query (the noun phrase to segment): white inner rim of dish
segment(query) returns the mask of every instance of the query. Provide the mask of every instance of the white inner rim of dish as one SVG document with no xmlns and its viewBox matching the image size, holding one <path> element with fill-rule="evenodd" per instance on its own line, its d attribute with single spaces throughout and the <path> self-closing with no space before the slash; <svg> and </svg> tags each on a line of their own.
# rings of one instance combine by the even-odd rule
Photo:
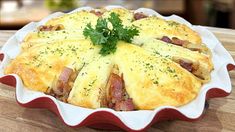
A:
<svg viewBox="0 0 235 132">
<path fill-rule="evenodd" d="M 195 119 L 199 117 L 202 113 L 204 108 L 205 98 L 207 91 L 213 88 L 218 88 L 225 91 L 225 92 L 230 93 L 232 89 L 229 75 L 227 69 L 227 64 L 231 64 L 235 65 L 233 58 L 231 56 L 213 34 L 207 29 L 205 27 L 192 25 L 184 19 L 178 16 L 174 15 L 169 16 L 165 17 L 151 9 L 144 8 L 140 8 L 134 11 L 137 12 L 143 12 L 144 14 L 157 16 L 167 20 L 173 20 L 188 26 L 200 34 L 202 40 L 212 52 L 212 60 L 214 65 L 214 69 L 211 74 L 211 81 L 208 83 L 203 85 L 197 97 L 189 103 L 183 106 L 179 107 L 165 106 L 159 107 L 154 110 L 143 110 L 122 112 L 118 112 L 108 108 L 100 108 L 95 110 L 76 106 L 62 102 L 49 95 L 39 92 L 26 89 L 23 84 L 22 81 L 18 75 L 12 74 L 17 80 L 16 89 L 16 97 L 19 103 L 25 104 L 31 101 L 40 97 L 47 97 L 53 100 L 57 107 L 61 116 L 66 124 L 70 126 L 74 126 L 80 124 L 86 117 L 95 112 L 100 111 L 105 111 L 109 112 L 113 114 L 121 120 L 125 125 L 131 129 L 135 130 L 139 130 L 146 127 L 153 119 L 156 114 L 161 110 L 165 108 L 171 108 L 177 110 L 188 118 Z M 5 54 L 4 58 L 0 65 L 0 75 L 1 77 L 5 76 L 3 70 L 8 63 L 20 53 L 20 45 L 22 41 L 26 34 L 35 30 L 38 26 L 43 24 L 52 18 L 60 16 L 65 13 L 58 12 L 50 15 L 39 22 L 32 22 L 28 24 L 18 31 L 8 40 L 1 50 L 1 52 Z M 82 7 L 72 11 L 71 13 L 83 10 L 92 10 L 95 8 L 87 7 Z M 109 10 L 115 8 L 124 8 L 120 6 L 107 6 L 106 9 Z"/>
</svg>

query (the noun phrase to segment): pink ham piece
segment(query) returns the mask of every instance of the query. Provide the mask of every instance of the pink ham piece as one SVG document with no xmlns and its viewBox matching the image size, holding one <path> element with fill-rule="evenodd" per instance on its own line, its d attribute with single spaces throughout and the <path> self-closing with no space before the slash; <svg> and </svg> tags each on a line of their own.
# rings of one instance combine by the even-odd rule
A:
<svg viewBox="0 0 235 132">
<path fill-rule="evenodd" d="M 123 92 L 123 87 L 124 89 L 122 78 L 120 78 L 117 74 L 111 73 L 110 78 L 110 92 L 111 102 L 113 103 L 118 102 L 122 100 Z"/>
<path fill-rule="evenodd" d="M 134 110 L 134 107 L 133 102 L 131 98 L 129 98 L 123 101 L 117 102 L 114 109 L 118 111 L 129 111 Z"/>
<path fill-rule="evenodd" d="M 211 54 L 207 47 L 205 45 L 193 44 L 186 40 L 182 40 L 176 37 L 171 38 L 173 39 L 168 38 L 170 37 L 164 36 L 160 39 L 158 39 L 167 43 L 173 44 L 179 46 L 181 46 L 188 49 L 192 51 L 198 51 L 209 55 Z"/>
<path fill-rule="evenodd" d="M 161 40 L 167 43 L 172 43 L 171 39 L 169 37 L 165 36 L 164 36 L 159 40 Z"/>
<path fill-rule="evenodd" d="M 181 46 L 185 43 L 184 41 L 179 39 L 175 37 L 173 37 L 171 41 L 173 41 L 171 43 L 176 45 Z"/>
<path fill-rule="evenodd" d="M 144 19 L 142 18 L 147 18 L 148 16 L 142 13 L 135 13 L 134 15 L 134 19 L 137 20 Z"/>
<path fill-rule="evenodd" d="M 63 95 L 69 91 L 70 91 L 69 84 L 68 86 L 69 79 L 72 73 L 73 73 L 73 69 L 66 67 L 64 67 L 59 77 L 58 81 L 57 81 L 55 86 L 51 88 L 53 89 L 53 92 L 57 95 Z"/>
<path fill-rule="evenodd" d="M 111 74 L 109 80 L 110 85 L 109 90 L 109 98 L 108 102 L 109 100 L 108 107 L 118 111 L 129 111 L 134 110 L 134 106 L 133 102 L 131 98 L 126 98 L 127 93 L 126 92 L 124 87 L 124 83 L 123 79 L 119 75 L 112 73 Z"/>
<path fill-rule="evenodd" d="M 99 17 L 103 15 L 103 13 L 99 11 L 91 10 L 90 13 L 92 13 Z"/>
<path fill-rule="evenodd" d="M 166 36 L 164 36 L 159 40 L 166 42 L 166 43 L 170 43 L 178 46 L 185 46 L 183 45 L 188 44 L 188 41 L 183 40 L 176 38 L 178 37 L 174 37 L 171 39 L 168 37 Z"/>
<path fill-rule="evenodd" d="M 73 69 L 66 67 L 64 67 L 59 77 L 59 81 L 60 79 L 63 83 L 67 83 L 71 74 L 72 74 L 73 70 Z"/>
<path fill-rule="evenodd" d="M 179 62 L 180 66 L 187 70 L 187 71 L 192 72 L 193 70 L 193 63 L 184 61 L 183 60 L 179 60 Z"/>
<path fill-rule="evenodd" d="M 43 25 L 37 28 L 39 29 L 37 30 L 42 31 L 51 31 L 53 27 L 54 26 L 48 25 L 50 26 L 45 26 Z"/>
<path fill-rule="evenodd" d="M 41 31 L 56 31 L 64 29 L 64 26 L 61 24 L 57 24 L 59 25 L 53 25 L 55 26 L 49 25 L 42 25 L 38 27 L 38 30 Z"/>
</svg>

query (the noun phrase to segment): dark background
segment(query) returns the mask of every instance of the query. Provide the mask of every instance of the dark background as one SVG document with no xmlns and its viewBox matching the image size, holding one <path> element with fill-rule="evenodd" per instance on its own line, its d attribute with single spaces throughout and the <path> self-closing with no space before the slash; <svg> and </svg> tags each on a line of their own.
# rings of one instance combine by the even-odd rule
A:
<svg viewBox="0 0 235 132">
<path fill-rule="evenodd" d="M 67 12 L 75 8 L 83 6 L 91 6 L 95 8 L 99 8 L 103 7 L 107 5 L 121 5 L 129 9 L 136 9 L 140 7 L 144 7 L 151 8 L 155 10 L 161 14 L 166 16 L 176 14 L 184 18 L 190 22 L 195 25 L 200 25 L 235 29 L 235 0 L 0 0 L 0 29 L 8 29 L 6 30 L 15 29 L 19 29 L 29 22 L 34 21 L 38 21 L 51 13 L 56 11 L 60 11 Z"/>
</svg>

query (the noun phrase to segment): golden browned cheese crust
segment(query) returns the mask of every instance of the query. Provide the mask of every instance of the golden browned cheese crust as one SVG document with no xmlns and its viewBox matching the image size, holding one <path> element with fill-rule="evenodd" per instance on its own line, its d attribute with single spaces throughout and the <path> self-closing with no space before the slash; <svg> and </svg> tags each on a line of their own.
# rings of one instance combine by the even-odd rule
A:
<svg viewBox="0 0 235 132">
<path fill-rule="evenodd" d="M 62 15 L 61 17 L 54 18 L 50 20 L 47 23 L 46 21 L 46 25 L 53 25 L 62 24 L 66 30 L 67 29 L 74 30 L 74 29 L 79 30 L 81 30 L 82 33 L 82 31 L 88 23 L 92 23 L 90 24 L 95 25 L 98 18 L 95 14 L 85 11 L 79 11 L 81 12 L 77 12 L 69 14 Z"/>
<path fill-rule="evenodd" d="M 53 43 L 49 45 L 43 43 L 40 45 L 35 46 L 17 56 L 5 69 L 5 74 L 18 74 L 22 79 L 26 87 L 30 88 L 30 89 L 39 91 L 46 92 L 48 88 L 51 88 L 53 81 L 58 79 L 60 73 L 65 66 L 72 68 L 74 70 L 78 70 L 86 63 L 87 63 L 97 56 L 98 52 L 98 49 L 92 45 L 90 41 L 84 40 L 79 41 L 61 41 Z"/>
<path fill-rule="evenodd" d="M 177 59 L 186 60 L 188 60 L 193 63 L 198 65 L 197 70 L 194 71 L 197 76 L 198 74 L 199 79 L 200 79 L 204 82 L 209 82 L 210 80 L 210 73 L 213 69 L 213 64 L 211 59 L 210 56 L 200 53 L 197 51 L 192 51 L 188 49 L 183 47 L 170 44 L 164 42 L 159 40 L 153 39 L 154 40 L 149 40 L 143 43 L 142 48 L 149 51 L 154 55 L 161 56 L 165 57 L 174 61 Z"/>
<path fill-rule="evenodd" d="M 140 35 L 135 38 L 134 42 L 137 41 L 141 41 L 141 39 L 145 39 L 156 38 L 160 38 L 163 36 L 167 36 L 171 38 L 174 37 L 176 37 L 182 40 L 186 40 L 194 44 L 201 44 L 202 42 L 202 41 L 198 33 L 194 31 L 185 25 L 172 21 L 167 21 L 157 17 L 149 17 L 147 18 L 146 18 L 134 21 L 132 24 L 140 28 Z"/>
<path fill-rule="evenodd" d="M 108 56 L 104 57 L 100 57 L 83 67 L 74 83 L 74 86 L 71 91 L 68 100 L 68 102 L 72 104 L 88 108 L 100 108 L 102 104 L 102 101 L 105 97 L 105 87 L 111 71 L 112 67 L 112 56 Z"/>
<path fill-rule="evenodd" d="M 133 99 L 134 103 L 138 109 L 153 109 L 157 107 L 166 105 L 175 106 L 179 106 L 183 105 L 187 103 L 196 97 L 201 87 L 202 83 L 201 81 L 181 67 L 177 64 L 166 58 L 159 56 L 154 56 L 147 52 L 143 49 L 137 46 L 127 44 L 120 42 L 118 46 L 117 51 L 115 57 L 115 62 L 119 67 L 120 72 L 124 74 L 123 75 L 125 82 L 126 89 L 131 98 Z"/>
<path fill-rule="evenodd" d="M 102 10 L 103 13 L 102 18 L 108 18 L 111 12 L 117 13 L 125 26 L 135 25 L 141 33 L 133 39 L 132 43 L 127 43 L 122 41 L 118 41 L 116 53 L 104 57 L 99 54 L 100 46 L 94 46 L 91 41 L 83 36 L 83 31 L 88 22 L 94 27 L 98 18 L 95 14 L 88 11 L 83 11 L 67 14 L 50 20 L 44 25 L 53 25 L 62 24 L 64 29 L 56 31 L 36 31 L 28 33 L 21 45 L 21 53 L 5 68 L 5 74 L 16 74 L 20 76 L 25 86 L 30 89 L 47 93 L 52 87 L 54 81 L 58 79 L 63 67 L 67 67 L 79 72 L 68 98 L 68 103 L 79 106 L 93 109 L 103 107 L 102 103 L 107 93 L 106 85 L 110 74 L 114 65 L 118 67 L 119 71 L 118 75 L 123 75 L 124 82 L 126 91 L 130 98 L 132 98 L 136 109 L 141 109 L 150 110 L 158 107 L 167 105 L 172 106 L 181 106 L 186 104 L 193 100 L 198 95 L 203 83 L 210 82 L 210 74 L 213 69 L 213 64 L 210 56 L 196 51 L 192 51 L 186 48 L 163 42 L 158 39 L 163 36 L 176 37 L 182 40 L 186 40 L 191 43 L 197 45 L 202 45 L 201 37 L 194 31 L 185 25 L 176 22 L 163 20 L 163 19 L 153 16 L 134 21 L 134 15 L 133 11 L 119 8 L 108 11 Z M 197 64 L 197 70 L 191 73 L 177 63 L 177 59 L 188 60 L 194 64 Z"/>
<path fill-rule="evenodd" d="M 133 13 L 134 12 L 130 12 L 132 11 L 126 9 L 116 8 L 117 9 L 113 9 L 109 11 L 103 12 L 105 13 L 101 16 L 104 18 L 108 18 L 112 12 L 113 12 L 119 15 L 120 19 L 122 20 L 122 24 L 125 26 L 130 26 L 134 20 Z"/>
</svg>

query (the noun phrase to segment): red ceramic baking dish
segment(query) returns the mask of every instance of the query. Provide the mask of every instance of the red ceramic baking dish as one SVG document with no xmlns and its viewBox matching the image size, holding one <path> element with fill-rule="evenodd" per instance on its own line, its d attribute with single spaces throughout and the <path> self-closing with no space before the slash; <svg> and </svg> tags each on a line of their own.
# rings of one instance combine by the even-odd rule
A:
<svg viewBox="0 0 235 132">
<path fill-rule="evenodd" d="M 121 128 L 127 131 L 143 131 L 154 123 L 166 120 L 178 119 L 188 121 L 193 121 L 199 119 L 202 115 L 204 109 L 205 101 L 208 99 L 218 97 L 224 97 L 230 94 L 232 89 L 230 79 L 228 72 L 229 71 L 235 68 L 235 64 L 234 61 L 230 55 L 214 35 L 203 26 L 194 26 L 182 18 L 175 15 L 166 17 L 162 16 L 153 10 L 145 8 L 141 8 L 134 11 L 137 12 L 143 12 L 149 15 L 155 15 L 167 20 L 173 20 L 185 24 L 200 34 L 202 40 L 212 52 L 212 58 L 215 69 L 211 72 L 211 81 L 203 86 L 195 99 L 186 105 L 179 107 L 165 106 L 159 107 L 153 110 L 143 110 L 120 112 L 107 108 L 92 109 L 84 108 L 62 102 L 49 95 L 40 92 L 28 90 L 24 86 L 20 77 L 14 74 L 10 75 L 5 75 L 3 71 L 7 64 L 20 53 L 20 44 L 27 33 L 36 29 L 40 25 L 53 18 L 64 14 L 59 12 L 50 15 L 39 22 L 32 22 L 27 25 L 18 31 L 6 42 L 1 51 L 0 58 L 1 62 L 0 67 L 0 82 L 12 86 L 16 88 L 16 99 L 19 104 L 24 107 L 35 108 L 44 108 L 53 112 L 67 125 L 73 127 L 90 126 L 103 129 L 112 129 Z M 74 12 L 84 10 L 91 10 L 94 8 L 88 7 L 81 7 L 71 12 Z M 107 10 L 114 8 L 124 8 L 119 6 L 106 6 Z"/>
</svg>

